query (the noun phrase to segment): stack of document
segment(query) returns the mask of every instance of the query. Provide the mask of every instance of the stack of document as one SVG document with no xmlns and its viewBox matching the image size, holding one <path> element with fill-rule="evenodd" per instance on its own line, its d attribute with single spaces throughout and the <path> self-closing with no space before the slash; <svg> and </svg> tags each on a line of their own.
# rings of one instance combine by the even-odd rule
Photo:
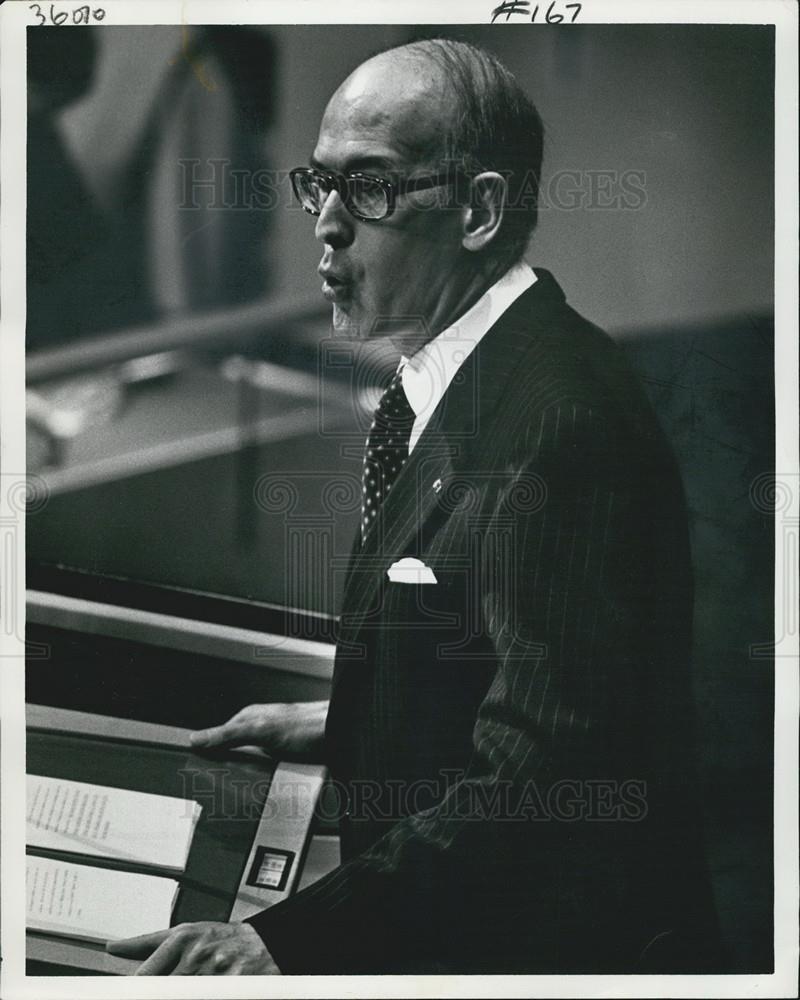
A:
<svg viewBox="0 0 800 1000">
<path fill-rule="evenodd" d="M 202 809 L 195 801 L 30 774 L 27 778 L 27 846 L 49 851 L 112 859 L 177 875 L 185 870 L 195 828 Z M 51 858 L 28 856 L 26 869 L 28 929 L 104 941 L 144 933 L 168 927 L 179 884 L 176 880 L 159 875 L 116 870 Z"/>
<path fill-rule="evenodd" d="M 157 876 L 101 868 L 42 857 L 26 856 L 26 874 L 27 926 L 29 930 L 96 941 L 106 941 L 149 933 L 169 927 L 179 883 L 175 880 Z"/>
<path fill-rule="evenodd" d="M 149 865 L 180 872 L 185 870 L 194 830 L 202 808 L 196 801 L 35 775 L 27 775 L 27 820 L 26 841 L 29 846 L 50 850 L 85 854 Z"/>
</svg>

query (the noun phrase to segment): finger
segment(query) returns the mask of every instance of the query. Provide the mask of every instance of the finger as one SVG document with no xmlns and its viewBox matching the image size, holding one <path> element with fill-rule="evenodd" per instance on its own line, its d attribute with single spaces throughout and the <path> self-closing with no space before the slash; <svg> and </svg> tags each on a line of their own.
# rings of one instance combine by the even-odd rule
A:
<svg viewBox="0 0 800 1000">
<path fill-rule="evenodd" d="M 173 976 L 206 976 L 226 974 L 225 970 L 230 964 L 230 959 L 210 948 L 203 948 L 185 952 L 169 974 Z"/>
<path fill-rule="evenodd" d="M 221 725 L 190 733 L 190 745 L 200 747 L 217 746 L 221 747 L 232 746 L 240 744 L 247 738 L 242 729 L 241 723 L 232 719 Z"/>
<path fill-rule="evenodd" d="M 135 974 L 139 976 L 148 975 L 163 975 L 170 974 L 172 970 L 181 959 L 185 950 L 190 947 L 190 942 L 184 937 L 174 933 L 171 937 L 167 938 L 137 970 Z"/>
<path fill-rule="evenodd" d="M 147 956 L 152 952 L 172 933 L 170 927 L 160 931 L 134 937 L 106 942 L 106 951 L 115 955 L 134 958 Z"/>
</svg>

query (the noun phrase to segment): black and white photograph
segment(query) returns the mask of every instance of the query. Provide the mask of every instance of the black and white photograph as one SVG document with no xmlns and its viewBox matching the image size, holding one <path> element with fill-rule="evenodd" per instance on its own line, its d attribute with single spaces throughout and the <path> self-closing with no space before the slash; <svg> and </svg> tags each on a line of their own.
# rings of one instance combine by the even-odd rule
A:
<svg viewBox="0 0 800 1000">
<path fill-rule="evenodd" d="M 1 423 L 2 997 L 333 996 L 795 996 L 798 982 L 798 573 L 800 489 L 797 461 L 797 6 L 781 2 L 467 3 L 106 2 L 8 3 L 0 10 L 2 294 Z M 218 977 L 176 987 L 167 977 Z"/>
</svg>

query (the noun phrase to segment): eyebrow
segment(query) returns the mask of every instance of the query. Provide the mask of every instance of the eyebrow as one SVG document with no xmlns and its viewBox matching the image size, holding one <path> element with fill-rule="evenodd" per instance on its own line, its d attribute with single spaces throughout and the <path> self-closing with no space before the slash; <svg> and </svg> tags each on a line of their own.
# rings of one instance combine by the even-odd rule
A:
<svg viewBox="0 0 800 1000">
<path fill-rule="evenodd" d="M 340 172 L 345 174 L 355 172 L 366 172 L 372 170 L 397 171 L 397 166 L 387 157 L 375 155 L 376 156 L 357 156 L 350 160 L 346 160 Z M 332 168 L 321 162 L 313 154 L 309 160 L 310 166 L 321 170 L 327 170 L 334 172 Z"/>
</svg>

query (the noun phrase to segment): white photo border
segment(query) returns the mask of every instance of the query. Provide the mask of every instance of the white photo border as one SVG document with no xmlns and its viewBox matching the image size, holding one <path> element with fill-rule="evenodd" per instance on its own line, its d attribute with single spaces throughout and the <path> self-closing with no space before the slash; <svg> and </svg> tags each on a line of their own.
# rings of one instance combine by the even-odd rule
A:
<svg viewBox="0 0 800 1000">
<path fill-rule="evenodd" d="M 26 977 L 24 973 L 24 751 L 24 534 L 25 426 L 24 422 L 26 27 L 38 23 L 37 6 L 48 13 L 51 6 L 16 0 L 0 7 L 0 376 L 0 473 L 0 529 L 3 538 L 0 607 L 0 703 L 2 707 L 2 961 L 0 995 L 11 1000 L 56 998 L 267 997 L 545 996 L 550 997 L 771 997 L 796 996 L 798 977 L 798 716 L 800 712 L 797 614 L 797 553 L 783 545 L 783 524 L 775 517 L 775 626 L 776 646 L 774 750 L 775 754 L 774 857 L 775 972 L 770 975 L 688 976 L 435 976 L 218 978 L 210 994 L 208 981 L 188 978 Z M 800 479 L 798 464 L 798 349 L 797 41 L 798 9 L 789 0 L 589 0 L 582 5 L 579 23 L 661 23 L 774 24 L 776 28 L 775 121 L 775 313 L 776 486 L 791 498 L 782 518 L 798 526 Z M 387 0 L 303 0 L 108 0 L 90 5 L 106 10 L 102 26 L 157 24 L 388 24 L 419 23 L 488 24 L 497 1 L 412 0 L 401 5 Z M 59 13 L 83 6 L 71 0 L 51 5 Z M 521 28 L 513 19 L 496 25 L 497 31 Z"/>
</svg>

